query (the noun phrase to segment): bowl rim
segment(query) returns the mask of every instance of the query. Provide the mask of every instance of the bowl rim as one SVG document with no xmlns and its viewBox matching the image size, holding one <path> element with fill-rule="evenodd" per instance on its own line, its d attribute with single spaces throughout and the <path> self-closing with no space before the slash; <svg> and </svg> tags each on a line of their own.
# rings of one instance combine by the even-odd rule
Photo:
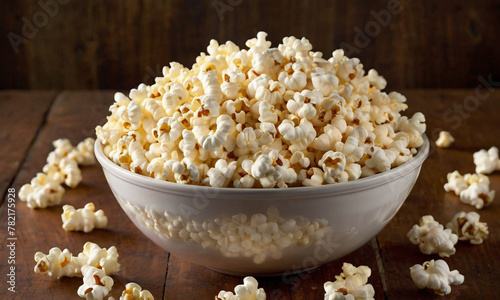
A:
<svg viewBox="0 0 500 300">
<path fill-rule="evenodd" d="M 94 146 L 94 152 L 97 159 L 104 171 L 109 171 L 115 176 L 131 184 L 158 191 L 163 192 L 167 191 L 171 194 L 185 195 L 187 192 L 198 193 L 205 195 L 217 195 L 217 197 L 232 196 L 238 197 L 241 193 L 250 194 L 256 197 L 269 197 L 287 194 L 295 198 L 295 196 L 301 197 L 311 195 L 318 196 L 320 195 L 333 194 L 339 195 L 369 189 L 375 186 L 386 184 L 413 171 L 421 166 L 429 154 L 430 144 L 428 137 L 423 133 L 423 143 L 415 156 L 403 164 L 388 171 L 346 182 L 330 184 L 325 184 L 317 186 L 307 186 L 284 188 L 250 188 L 216 187 L 175 183 L 173 182 L 165 181 L 134 173 L 115 164 L 103 153 L 103 144 L 97 137 Z"/>
</svg>

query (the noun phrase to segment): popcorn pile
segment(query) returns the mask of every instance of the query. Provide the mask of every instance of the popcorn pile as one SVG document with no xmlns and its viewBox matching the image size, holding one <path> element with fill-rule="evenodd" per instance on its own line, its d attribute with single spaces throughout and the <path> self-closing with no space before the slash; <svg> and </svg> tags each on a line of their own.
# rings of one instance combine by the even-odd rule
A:
<svg viewBox="0 0 500 300">
<path fill-rule="evenodd" d="M 29 183 L 22 186 L 19 192 L 19 197 L 21 201 L 26 202 L 28 207 L 33 208 L 44 208 L 56 205 L 60 203 L 65 190 L 62 183 L 71 188 L 76 187 L 82 180 L 81 170 L 79 169 L 79 165 L 86 166 L 94 164 L 95 160 L 93 149 L 94 142 L 94 138 L 87 138 L 74 147 L 68 139 L 58 139 L 53 142 L 54 150 L 50 152 L 47 158 L 47 163 L 43 168 L 43 172 L 39 173 Z"/>
<path fill-rule="evenodd" d="M 127 95 L 116 93 L 107 123 L 96 127 L 97 136 L 104 146 L 104 153 L 116 164 L 133 172 L 158 179 L 184 184 L 207 185 L 215 187 L 262 187 L 266 188 L 317 185 L 353 180 L 389 170 L 411 159 L 423 143 L 423 134 L 426 128 L 424 115 L 418 112 L 410 118 L 400 115 L 407 107 L 405 97 L 397 92 L 385 93 L 386 80 L 373 69 L 366 73 L 358 58 L 347 58 L 341 49 L 334 51 L 331 58 L 325 59 L 320 52 L 313 52 L 311 43 L 305 38 L 285 37 L 277 48 L 272 48 L 265 32 L 258 32 L 257 37 L 247 41 L 248 50 L 242 49 L 229 41 L 222 45 L 212 39 L 206 53 L 201 53 L 191 69 L 174 62 L 163 68 L 163 77 L 157 77 L 154 85 L 141 84 Z"/>
<path fill-rule="evenodd" d="M 114 281 L 110 276 L 120 271 L 121 266 L 118 262 L 118 253 L 115 245 L 108 249 L 102 248 L 97 244 L 90 242 L 84 244 L 82 252 L 75 256 L 67 249 L 62 250 L 58 247 L 50 248 L 48 255 L 38 251 L 34 257 L 36 264 L 34 268 L 35 273 L 44 274 L 56 279 L 63 277 L 83 277 L 83 283 L 79 288 L 77 293 L 82 298 L 95 300 L 102 299 L 108 295 L 114 285 Z M 131 282 L 126 285 L 119 300 L 155 300 L 148 290 L 142 290 L 138 284 Z M 110 297 L 107 299 L 114 299 Z"/>
<path fill-rule="evenodd" d="M 193 219 L 166 211 L 161 216 L 148 206 L 143 210 L 129 203 L 128 204 L 135 212 L 137 220 L 152 230 L 161 237 L 165 238 L 181 240 L 185 242 L 195 242 L 205 248 L 217 249 L 226 257 L 251 257 L 254 263 L 261 264 L 265 262 L 267 258 L 281 259 L 283 250 L 297 245 L 306 247 L 320 244 L 330 229 L 325 219 L 309 220 L 303 217 L 298 216 L 294 218 L 286 219 L 279 216 L 279 212 L 276 207 L 269 207 L 265 215 L 260 213 L 251 215 L 241 214 L 217 218 L 213 220 L 207 220 L 201 223 Z"/>
</svg>

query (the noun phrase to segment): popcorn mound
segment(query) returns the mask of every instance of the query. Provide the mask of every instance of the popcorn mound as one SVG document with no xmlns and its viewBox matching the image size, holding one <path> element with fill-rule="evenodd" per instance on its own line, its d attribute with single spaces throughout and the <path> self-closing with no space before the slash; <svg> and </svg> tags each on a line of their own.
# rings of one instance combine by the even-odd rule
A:
<svg viewBox="0 0 500 300">
<path fill-rule="evenodd" d="M 249 50 L 241 49 L 230 41 L 221 45 L 212 39 L 206 53 L 200 53 L 191 69 L 174 62 L 163 68 L 163 77 L 157 77 L 151 86 L 141 84 L 127 95 L 116 93 L 106 125 L 96 127 L 96 133 L 104 148 L 104 153 L 116 164 L 133 172 L 158 179 L 184 184 L 207 185 L 215 187 L 250 187 L 279 188 L 317 185 L 349 181 L 387 171 L 404 163 L 413 157 L 423 142 L 423 134 L 426 128 L 424 115 L 418 112 L 410 118 L 400 115 L 407 107 L 405 97 L 397 92 L 384 93 L 386 82 L 373 68 L 366 73 L 358 58 L 347 58 L 341 49 L 334 51 L 329 59 L 323 58 L 321 52 L 311 51 L 312 46 L 306 38 L 285 37 L 277 48 L 272 48 L 265 32 L 259 32 L 256 37 L 245 42 Z"/>
</svg>

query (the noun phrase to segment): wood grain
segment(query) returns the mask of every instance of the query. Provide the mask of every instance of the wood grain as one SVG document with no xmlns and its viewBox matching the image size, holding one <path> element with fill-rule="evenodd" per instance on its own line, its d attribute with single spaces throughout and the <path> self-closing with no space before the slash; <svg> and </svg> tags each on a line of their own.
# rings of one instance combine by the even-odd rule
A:
<svg viewBox="0 0 500 300">
<path fill-rule="evenodd" d="M 27 92 L 10 90 L 0 91 L 1 106 L 0 113 L 0 120 L 2 120 L 2 126 L 0 132 L 0 140 L 2 141 L 0 149 L 0 156 L 2 159 L 2 172 L 0 172 L 0 191 L 4 191 L 8 188 L 19 169 L 24 159 L 44 120 L 45 115 L 48 111 L 55 96 L 55 91 L 33 92 Z"/>
<path fill-rule="evenodd" d="M 117 299 L 126 282 L 136 281 L 155 295 L 162 295 L 167 267 L 168 255 L 139 232 L 126 216 L 114 198 L 99 165 L 82 168 L 83 181 L 76 189 L 66 189 L 61 205 L 46 209 L 31 209 L 21 202 L 16 203 L 16 276 L 17 289 L 15 294 L 7 293 L 8 299 L 29 299 L 36 295 L 41 295 L 41 299 L 66 299 L 77 298 L 76 292 L 82 281 L 78 278 L 57 280 L 33 272 L 35 252 L 40 251 L 47 254 L 51 247 L 67 248 L 75 255 L 82 251 L 83 245 L 88 241 L 94 242 L 105 248 L 115 245 L 120 256 L 121 270 L 115 277 L 114 295 Z M 48 153 L 53 150 L 51 142 L 56 139 L 64 137 L 70 139 L 75 144 L 87 137 L 94 135 L 92 129 L 104 120 L 109 106 L 113 101 L 112 92 L 61 92 L 55 100 L 29 152 L 23 165 L 11 186 L 18 192 L 21 186 L 41 171 Z M 89 202 L 93 202 L 97 209 L 103 209 L 110 220 L 108 228 L 101 230 L 97 230 L 89 234 L 74 232 L 65 232 L 61 226 L 62 205 L 70 204 L 78 208 Z M 1 209 L 2 222 L 0 229 L 3 237 L 7 232 L 6 220 L 7 208 L 4 202 Z M 7 259 L 3 259 L 0 263 L 1 270 L 7 270 Z M 2 279 L 1 294 L 7 291 L 6 281 Z M 0 245 L 0 253 L 6 253 L 5 242 Z"/>
<path fill-rule="evenodd" d="M 0 77 L 0 88 L 76 89 L 129 89 L 143 82 L 152 83 L 155 76 L 160 75 L 162 67 L 174 60 L 190 67 L 200 52 L 205 52 L 211 38 L 223 43 L 229 39 L 241 47 L 260 30 L 268 32 L 273 45 L 277 46 L 285 36 L 307 37 L 317 51 L 322 51 L 327 58 L 337 48 L 344 48 L 349 55 L 359 57 L 367 70 L 373 68 L 387 78 L 390 88 L 475 88 L 478 76 L 492 76 L 494 82 L 500 81 L 500 65 L 498 35 L 500 2 L 492 0 L 475 2 L 463 0 L 454 1 L 428 2 L 405 0 L 350 1 L 298 0 L 276 0 L 271 6 L 266 0 L 248 1 L 243 0 L 159 1 L 150 0 L 72 1 L 46 0 L 41 2 L 57 3 L 57 12 L 45 19 L 35 20 L 46 12 L 36 0 L 1 1 L 0 8 L 9 12 L 0 22 L 0 36 L 7 37 L 10 32 L 24 38 L 23 27 L 31 22 L 37 33 L 28 35 L 19 46 L 13 47 L 6 37 L 0 46 L 0 64 L 5 67 Z"/>
<path fill-rule="evenodd" d="M 497 294 L 496 282 L 499 277 L 500 262 L 495 259 L 500 253 L 499 214 L 500 205 L 497 198 L 489 207 L 479 210 L 464 204 L 453 194 L 445 192 L 442 186 L 446 181 L 446 174 L 456 169 L 463 173 L 475 171 L 471 155 L 479 149 L 499 145 L 497 132 L 500 122 L 496 115 L 500 107 L 500 93 L 494 89 L 472 110 L 459 111 L 454 108 L 466 105 L 466 99 L 486 95 L 485 90 L 462 90 L 401 90 L 407 98 L 409 107 L 407 115 L 420 111 L 426 115 L 428 136 L 434 141 L 433 131 L 450 130 L 457 140 L 448 150 L 433 147 L 416 184 L 408 198 L 394 219 L 371 241 L 347 256 L 309 272 L 290 276 L 258 277 L 259 286 L 264 288 L 269 299 L 323 299 L 323 284 L 340 273 L 343 262 L 368 266 L 373 270 L 369 282 L 375 287 L 375 299 L 438 299 L 434 294 L 418 290 L 412 282 L 409 273 L 409 266 L 440 257 L 421 254 L 418 249 L 407 240 L 406 233 L 423 215 L 432 214 L 439 223 L 446 224 L 457 211 L 477 211 L 490 228 L 490 236 L 483 244 L 475 246 L 459 241 L 456 254 L 443 260 L 466 277 L 463 285 L 452 287 L 452 293 L 442 299 L 495 299 Z M 35 251 L 47 252 L 52 247 L 68 248 L 73 253 L 80 252 L 85 242 L 92 241 L 104 247 L 116 246 L 120 255 L 121 271 L 113 276 L 115 283 L 112 294 L 116 299 L 126 283 L 133 281 L 152 292 L 156 299 L 212 299 L 221 290 L 231 290 L 243 281 L 241 277 L 225 275 L 187 262 L 162 250 L 147 239 L 136 229 L 116 202 L 106 182 L 100 166 L 83 167 L 83 181 L 76 189 L 67 189 L 62 202 L 80 207 L 91 201 L 106 212 L 110 220 L 109 228 L 87 234 L 62 231 L 60 218 L 61 206 L 40 210 L 30 210 L 24 203 L 16 202 L 16 294 L 6 293 L 6 280 L 1 280 L 0 293 L 2 299 L 31 299 L 35 295 L 40 299 L 77 299 L 76 291 L 82 279 L 74 278 L 53 279 L 33 273 Z M 0 127 L 0 136 L 6 136 L 15 143 L 21 143 L 10 132 L 24 132 L 23 127 L 34 141 L 22 151 L 1 162 L 17 161 L 20 167 L 12 168 L 5 175 L 10 185 L 2 187 L 2 195 L 6 195 L 6 189 L 12 187 L 19 191 L 20 186 L 30 180 L 42 167 L 55 139 L 65 137 L 76 143 L 88 136 L 93 136 L 94 125 L 103 123 L 113 100 L 113 91 L 80 91 L 60 91 L 53 101 L 38 112 L 38 121 L 29 118 L 22 122 L 19 128 Z M 54 96 L 53 92 L 17 92 L 0 92 L 0 103 L 12 103 L 11 110 L 27 111 L 31 108 L 25 100 L 16 101 L 3 99 L 33 99 L 32 106 Z M 6 224 L 7 208 L 4 202 L 0 208 L 0 236 L 4 237 L 7 232 Z M 6 242 L 0 244 L 0 269 L 3 275 L 8 266 Z M 490 174 L 491 188 L 500 191 L 500 172 Z M 5 117 L 22 118 L 14 113 L 2 112 Z M 462 112 L 460 122 L 456 118 L 455 112 Z M 453 114 L 446 113 L 451 109 Z"/>
</svg>

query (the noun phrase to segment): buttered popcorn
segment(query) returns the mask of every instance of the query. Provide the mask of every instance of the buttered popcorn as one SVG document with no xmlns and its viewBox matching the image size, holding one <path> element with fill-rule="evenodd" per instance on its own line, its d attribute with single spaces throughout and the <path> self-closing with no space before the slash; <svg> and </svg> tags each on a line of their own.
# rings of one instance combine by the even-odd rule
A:
<svg viewBox="0 0 500 300">
<path fill-rule="evenodd" d="M 191 69 L 174 62 L 163 69 L 163 76 L 157 78 L 152 86 L 141 84 L 127 95 L 116 93 L 107 123 L 96 127 L 96 133 L 104 148 L 104 152 L 114 163 L 133 172 L 158 179 L 185 184 L 207 185 L 217 187 L 262 187 L 266 188 L 316 185 L 348 181 L 387 171 L 411 159 L 423 143 L 423 134 L 426 128 L 424 114 L 417 113 L 411 117 L 402 116 L 401 112 L 407 108 L 405 96 L 395 92 L 385 93 L 386 81 L 374 70 L 365 71 L 358 58 L 347 58 L 342 50 L 335 50 L 329 59 L 324 59 L 322 53 L 312 51 L 312 46 L 306 38 L 285 37 L 282 44 L 273 49 L 264 32 L 258 32 L 257 37 L 246 41 L 247 49 L 241 49 L 230 41 L 221 45 L 213 39 L 207 48 L 207 53 L 200 53 Z"/>
</svg>

